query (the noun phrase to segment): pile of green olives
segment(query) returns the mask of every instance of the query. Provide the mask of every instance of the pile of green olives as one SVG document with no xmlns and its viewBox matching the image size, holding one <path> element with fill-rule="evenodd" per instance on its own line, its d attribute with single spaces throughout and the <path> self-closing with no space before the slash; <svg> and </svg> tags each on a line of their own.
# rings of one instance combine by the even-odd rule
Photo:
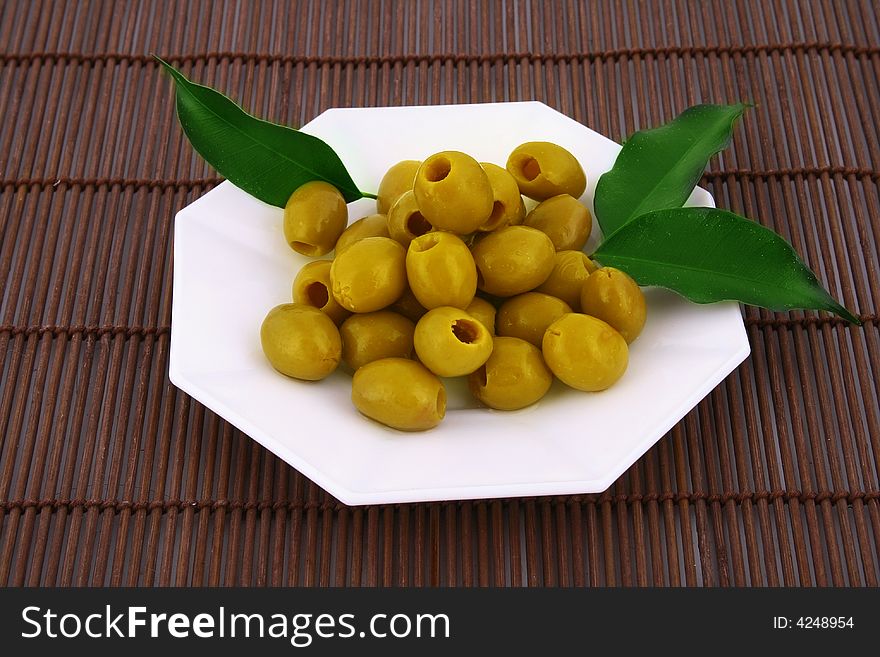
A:
<svg viewBox="0 0 880 657">
<path fill-rule="evenodd" d="M 271 309 L 259 332 L 264 353 L 275 370 L 296 380 L 319 381 L 340 368 L 352 375 L 352 403 L 363 416 L 403 432 L 435 428 L 445 417 L 447 396 L 443 378 L 464 377 L 474 398 L 489 409 L 513 411 L 535 404 L 547 394 L 555 379 L 576 390 L 595 392 L 608 388 L 623 376 L 628 364 L 629 345 L 642 332 L 646 317 L 645 297 L 636 282 L 621 270 L 596 265 L 583 251 L 593 226 L 589 208 L 581 201 L 587 178 L 573 153 L 551 142 L 525 142 L 512 151 L 504 168 L 457 151 L 443 151 L 419 160 L 404 160 L 391 167 L 378 185 L 376 212 L 348 224 L 348 208 L 341 193 L 324 180 L 304 184 L 292 194 L 284 210 L 283 234 L 291 249 L 306 256 L 333 256 L 306 263 L 292 283 L 292 301 Z"/>
</svg>

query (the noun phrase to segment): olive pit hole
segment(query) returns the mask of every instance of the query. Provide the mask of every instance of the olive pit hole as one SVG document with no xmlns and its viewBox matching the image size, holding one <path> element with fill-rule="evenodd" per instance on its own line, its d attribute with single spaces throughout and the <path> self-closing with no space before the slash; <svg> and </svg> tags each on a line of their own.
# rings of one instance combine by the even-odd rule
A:
<svg viewBox="0 0 880 657">
<path fill-rule="evenodd" d="M 532 157 L 528 157 L 522 161 L 521 170 L 523 175 L 526 180 L 531 181 L 538 177 L 540 175 L 541 171 L 540 165 L 536 159 Z"/>
<path fill-rule="evenodd" d="M 325 284 L 315 281 L 308 285 L 306 289 L 306 295 L 310 304 L 318 308 L 324 308 L 329 300 L 329 292 Z"/>
<path fill-rule="evenodd" d="M 429 250 L 438 245 L 440 239 L 434 234 L 430 234 L 424 240 L 413 241 L 410 248 L 415 251 L 420 252 L 424 252 Z"/>
<path fill-rule="evenodd" d="M 446 394 L 445 388 L 441 386 L 437 393 L 436 404 L 436 411 L 438 416 L 442 417 L 445 415 L 447 399 Z"/>
<path fill-rule="evenodd" d="M 300 253 L 305 255 L 312 256 L 318 255 L 319 248 L 315 245 L 311 244 L 307 242 L 299 241 L 291 241 L 291 247 L 296 251 Z"/>
<path fill-rule="evenodd" d="M 465 344 L 470 344 L 476 341 L 479 335 L 479 330 L 475 323 L 469 320 L 464 319 L 454 320 L 452 327 L 452 332 L 459 341 Z"/>
<path fill-rule="evenodd" d="M 425 168 L 425 177 L 430 182 L 437 182 L 441 181 L 447 177 L 451 170 L 451 164 L 449 160 L 443 157 L 439 157 L 429 162 Z"/>
<path fill-rule="evenodd" d="M 407 217 L 406 224 L 407 230 L 413 235 L 417 237 L 425 234 L 431 231 L 433 227 L 424 217 L 420 212 L 416 211 Z"/>
</svg>

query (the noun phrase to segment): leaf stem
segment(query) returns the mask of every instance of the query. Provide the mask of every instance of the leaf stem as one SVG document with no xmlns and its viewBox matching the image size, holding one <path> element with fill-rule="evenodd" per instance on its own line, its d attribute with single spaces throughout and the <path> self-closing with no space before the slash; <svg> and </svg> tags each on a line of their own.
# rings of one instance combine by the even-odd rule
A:
<svg viewBox="0 0 880 657">
<path fill-rule="evenodd" d="M 369 193 L 365 192 L 361 192 L 362 197 L 376 200 L 378 198 L 376 194 Z"/>
</svg>

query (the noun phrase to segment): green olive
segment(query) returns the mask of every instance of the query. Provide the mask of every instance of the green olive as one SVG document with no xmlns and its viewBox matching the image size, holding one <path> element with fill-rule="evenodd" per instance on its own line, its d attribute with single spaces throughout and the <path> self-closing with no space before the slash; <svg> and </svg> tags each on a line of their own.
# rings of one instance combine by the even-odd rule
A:
<svg viewBox="0 0 880 657">
<path fill-rule="evenodd" d="M 507 170 L 497 165 L 490 163 L 480 163 L 488 178 L 493 192 L 493 208 L 489 219 L 479 226 L 479 231 L 492 231 L 505 226 L 522 224 L 525 217 L 525 207 L 516 182 Z"/>
<path fill-rule="evenodd" d="M 502 410 L 517 410 L 535 403 L 546 394 L 552 383 L 553 375 L 544 362 L 540 349 L 525 341 L 514 337 L 495 337 L 493 351 L 486 363 L 468 377 L 469 388 L 476 399 L 493 409 Z"/>
<path fill-rule="evenodd" d="M 428 311 L 419 302 L 413 293 L 411 289 L 407 286 L 403 293 L 389 308 L 389 309 L 409 319 L 415 323 Z"/>
<path fill-rule="evenodd" d="M 393 165 L 385 174 L 379 184 L 377 195 L 377 211 L 382 214 L 387 214 L 393 204 L 403 193 L 412 190 L 416 174 L 421 162 L 416 160 L 404 160 Z"/>
<path fill-rule="evenodd" d="M 428 157 L 418 169 L 413 189 L 418 208 L 426 220 L 435 228 L 463 235 L 475 231 L 488 220 L 493 210 L 493 191 L 487 174 L 475 159 L 459 151 L 444 151 Z"/>
<path fill-rule="evenodd" d="M 470 251 L 464 242 L 452 233 L 435 231 L 414 239 L 409 246 L 406 257 L 406 270 L 410 287 L 420 304 L 428 309 L 444 306 L 452 306 L 458 308 L 466 308 L 473 299 L 476 289 L 476 267 Z"/>
<path fill-rule="evenodd" d="M 515 148 L 508 159 L 506 167 L 516 181 L 522 194 L 536 200 L 544 200 L 559 194 L 569 194 L 577 199 L 582 195 L 586 187 L 585 173 L 577 160 L 570 152 L 558 145 L 548 142 L 527 142 Z"/>
<path fill-rule="evenodd" d="M 545 332 L 550 325 L 565 314 L 571 313 L 571 307 L 560 299 L 538 292 L 528 292 L 508 299 L 499 307 L 496 320 L 497 332 L 498 336 L 507 336 L 520 338 L 540 348 Z"/>
<path fill-rule="evenodd" d="M 352 385 L 352 400 L 358 411 L 370 418 L 393 428 L 406 431 L 426 430 L 437 426 L 444 417 L 446 408 L 446 391 L 441 381 L 421 364 L 411 360 L 400 358 L 385 358 L 366 364 L 354 373 Z"/>
<path fill-rule="evenodd" d="M 394 357 L 409 358 L 413 348 L 413 337 L 415 326 L 413 322 L 397 313 L 386 310 L 352 315 L 339 328 L 342 339 L 342 360 L 355 371 L 370 362 L 384 358 Z"/>
<path fill-rule="evenodd" d="M 309 305 L 317 308 L 324 312 L 337 326 L 351 314 L 344 308 L 336 301 L 331 292 L 332 286 L 330 277 L 331 261 L 325 260 L 317 260 L 305 264 L 300 270 L 294 280 L 292 288 L 292 298 L 295 303 Z"/>
<path fill-rule="evenodd" d="M 567 194 L 561 194 L 550 198 L 538 204 L 525 218 L 525 225 L 538 229 L 547 234 L 553 242 L 557 250 L 579 250 L 583 248 L 590 236 L 592 225 L 592 220 L 589 210 L 575 198 Z"/>
<path fill-rule="evenodd" d="M 389 237 L 387 218 L 384 214 L 374 214 L 362 218 L 349 225 L 340 236 L 337 241 L 335 246 L 335 250 L 337 254 L 355 242 L 368 237 Z"/>
<path fill-rule="evenodd" d="M 417 323 L 414 335 L 414 348 L 419 359 L 426 367 L 439 376 L 451 377 L 469 374 L 485 363 L 492 351 L 492 336 L 483 324 L 463 310 L 451 307 L 440 307 L 428 311 Z"/>
<path fill-rule="evenodd" d="M 330 318 L 315 307 L 296 303 L 280 304 L 268 312 L 261 326 L 260 335 L 262 348 L 271 365 L 281 373 L 294 378 L 313 381 L 325 378 L 336 369 L 340 360 L 342 346 L 339 332 Z"/>
<path fill-rule="evenodd" d="M 391 238 L 397 241 L 407 248 L 412 240 L 431 231 L 433 227 L 420 212 L 412 191 L 407 191 L 399 197 L 389 211 L 387 219 L 388 230 Z"/>
<path fill-rule="evenodd" d="M 576 312 L 581 312 L 581 291 L 587 278 L 596 268 L 595 264 L 581 251 L 571 250 L 564 250 L 556 252 L 554 266 L 550 275 L 544 283 L 537 287 L 536 291 L 551 295 L 563 300 Z"/>
<path fill-rule="evenodd" d="M 539 230 L 524 226 L 510 226 L 485 235 L 475 243 L 472 251 L 478 272 L 478 288 L 488 293 L 499 296 L 511 296 L 528 291 L 542 284 L 548 277 L 553 269 L 555 257 L 555 248 L 549 237 Z"/>
<path fill-rule="evenodd" d="M 628 363 L 628 344 L 617 331 L 601 320 L 584 314 L 570 313 L 557 320 L 548 327 L 543 339 L 542 350 L 545 361 L 553 373 L 564 383 L 576 389 L 587 391 L 598 391 L 606 389 L 619 380 L 625 371 Z"/>
<path fill-rule="evenodd" d="M 395 302 L 403 293 L 406 287 L 405 250 L 400 244 L 390 238 L 380 237 L 369 237 L 356 242 L 337 255 L 332 264 L 330 274 L 333 295 L 339 304 L 348 310 L 361 313 L 379 310 Z"/>
<path fill-rule="evenodd" d="M 491 335 L 495 336 L 495 327 L 496 309 L 494 305 L 488 301 L 475 296 L 471 303 L 464 310 L 484 325 Z"/>
<path fill-rule="evenodd" d="M 581 294 L 581 305 L 583 312 L 603 320 L 619 332 L 629 344 L 636 339 L 643 329 L 646 319 L 646 303 L 644 295 L 636 282 L 624 272 L 610 267 L 604 267 L 593 272 L 588 278 L 583 286 Z"/>
<path fill-rule="evenodd" d="M 293 193 L 285 205 L 283 229 L 285 238 L 292 249 L 304 255 L 314 257 L 326 254 L 332 250 L 347 224 L 347 208 L 344 197 L 335 187 L 323 181 L 311 181 L 300 186 Z"/>
</svg>

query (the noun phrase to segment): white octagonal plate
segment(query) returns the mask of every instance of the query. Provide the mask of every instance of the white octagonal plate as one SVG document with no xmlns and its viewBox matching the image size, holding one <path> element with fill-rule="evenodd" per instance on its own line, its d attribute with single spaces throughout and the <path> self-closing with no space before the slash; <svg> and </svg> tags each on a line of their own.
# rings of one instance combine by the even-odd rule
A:
<svg viewBox="0 0 880 657">
<path fill-rule="evenodd" d="M 282 210 L 263 204 L 226 181 L 178 213 L 175 222 L 173 310 L 170 365 L 171 381 L 347 504 L 363 504 L 602 492 L 736 367 L 750 351 L 737 303 L 698 306 L 660 289 L 647 290 L 648 320 L 643 333 L 631 347 L 629 369 L 615 387 L 600 393 L 579 393 L 557 383 L 540 403 L 518 412 L 497 412 L 475 407 L 460 380 L 448 382 L 449 402 L 446 419 L 433 431 L 409 434 L 388 429 L 360 416 L 350 402 L 350 376 L 340 371 L 320 383 L 299 382 L 275 373 L 261 352 L 258 328 L 271 307 L 290 300 L 292 278 L 307 259 L 291 252 L 282 235 Z M 335 149 L 362 190 L 375 190 L 384 172 L 399 159 L 421 159 L 438 150 L 462 150 L 481 160 L 504 164 L 510 151 L 523 141 L 555 141 L 572 151 L 586 170 L 588 185 L 582 200 L 591 206 L 596 181 L 613 163 L 621 146 L 539 102 L 328 110 L 302 129 L 323 139 Z M 375 212 L 375 202 L 364 199 L 350 205 L 351 220 Z M 692 205 L 715 205 L 709 193 L 698 188 L 689 200 Z M 596 246 L 596 226 L 586 252 Z"/>
</svg>

